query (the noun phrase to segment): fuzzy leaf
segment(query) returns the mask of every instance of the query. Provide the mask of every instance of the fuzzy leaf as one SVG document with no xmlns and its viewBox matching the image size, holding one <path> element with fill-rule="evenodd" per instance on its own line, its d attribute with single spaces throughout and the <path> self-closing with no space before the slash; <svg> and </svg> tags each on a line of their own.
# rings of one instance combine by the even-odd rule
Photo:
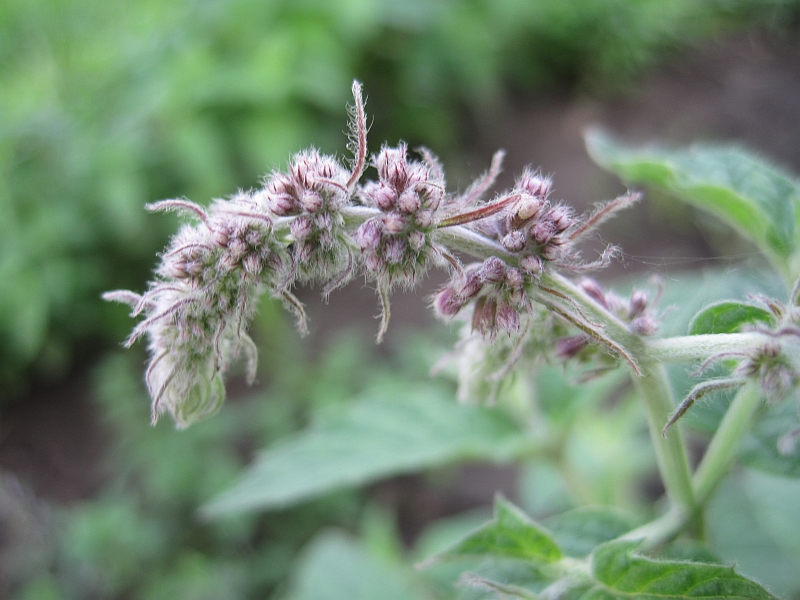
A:
<svg viewBox="0 0 800 600">
<path fill-rule="evenodd" d="M 768 310 L 752 304 L 736 301 L 721 301 L 708 306 L 696 314 L 689 326 L 689 335 L 733 333 L 740 330 L 744 325 L 759 322 L 770 323 L 774 321 L 773 315 Z"/>
<path fill-rule="evenodd" d="M 526 560 L 538 565 L 549 564 L 562 558 L 562 552 L 552 536 L 528 517 L 525 513 L 499 495 L 495 501 L 495 518 L 430 560 L 463 556 L 481 556 L 499 557 Z"/>
<path fill-rule="evenodd" d="M 337 489 L 359 486 L 386 477 L 443 465 L 459 460 L 508 461 L 530 447 L 531 443 L 510 417 L 498 410 L 484 407 L 459 405 L 428 387 L 416 388 L 407 385 L 385 397 L 373 397 L 354 403 L 338 417 L 304 431 L 266 451 L 248 468 L 231 489 L 214 499 L 202 509 L 207 517 L 236 511 L 285 507 Z"/>
<path fill-rule="evenodd" d="M 592 555 L 592 575 L 596 583 L 582 596 L 580 600 L 611 600 L 615 599 L 662 600 L 677 600 L 701 598 L 705 600 L 732 598 L 743 600 L 778 600 L 757 583 L 739 574 L 733 567 L 681 561 L 657 561 L 632 553 L 638 543 L 617 541 L 607 543 L 597 548 Z"/>
<path fill-rule="evenodd" d="M 622 145 L 605 133 L 593 131 L 586 135 L 587 148 L 595 162 L 618 175 L 627 182 L 652 185 L 672 193 L 682 200 L 707 211 L 729 224 L 754 243 L 771 258 L 784 274 L 788 273 L 789 258 L 797 251 L 797 204 L 800 199 L 800 187 L 794 179 L 762 159 L 741 148 L 694 144 L 687 149 L 673 151 L 655 147 L 633 148 Z"/>
<path fill-rule="evenodd" d="M 632 518 L 615 509 L 608 507 L 581 507 L 550 518 L 546 521 L 546 525 L 565 554 L 572 557 L 580 558 L 588 556 L 596 546 L 614 539 L 634 528 L 635 524 Z"/>
</svg>

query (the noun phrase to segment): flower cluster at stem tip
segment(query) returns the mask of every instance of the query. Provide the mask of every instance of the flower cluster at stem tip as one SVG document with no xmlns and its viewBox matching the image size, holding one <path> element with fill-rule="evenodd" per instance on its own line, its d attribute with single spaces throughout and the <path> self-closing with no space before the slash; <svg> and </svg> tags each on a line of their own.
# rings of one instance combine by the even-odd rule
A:
<svg viewBox="0 0 800 600">
<path fill-rule="evenodd" d="M 133 316 L 144 316 L 125 343 L 129 346 L 146 334 L 151 352 L 145 378 L 152 401 L 153 422 L 168 411 L 181 428 L 217 409 L 225 397 L 224 375 L 241 355 L 246 360 L 248 380 L 253 381 L 257 361 L 255 345 L 245 332 L 262 293 L 269 292 L 296 315 L 301 333 L 307 330 L 303 305 L 291 291 L 296 284 L 321 285 L 325 296 L 360 273 L 376 287 L 383 313 L 377 340 L 383 337 L 390 318 L 389 295 L 394 288 L 415 286 L 432 265 L 450 270 L 451 279 L 431 300 L 437 316 L 446 320 L 466 317 L 474 335 L 491 343 L 501 334 L 516 348 L 508 362 L 514 363 L 533 322 L 544 318 L 537 293 L 556 293 L 538 284 L 548 270 L 579 273 L 606 266 L 616 250 L 609 247 L 596 262 L 583 263 L 575 245 L 613 213 L 632 204 L 639 197 L 632 193 L 602 205 L 589 214 L 579 218 L 570 207 L 550 200 L 552 181 L 527 168 L 511 189 L 485 201 L 501 169 L 503 152 L 495 153 L 490 169 L 461 194 L 447 193 L 444 171 L 436 157 L 425 148 L 416 149 L 416 159 L 403 142 L 394 147 L 384 145 L 376 155 L 368 156 L 366 119 L 361 85 L 354 81 L 349 148 L 354 157 L 347 163 L 313 149 L 297 153 L 284 171 L 272 172 L 258 190 L 240 191 L 227 200 L 215 200 L 206 208 L 184 199 L 166 200 L 147 206 L 152 211 L 177 211 L 191 218 L 172 239 L 145 294 L 120 290 L 106 293 L 103 298 L 131 305 Z M 649 334 L 656 328 L 639 300 L 631 300 L 631 329 L 634 333 Z M 580 311 L 559 299 L 557 314 L 574 324 L 587 321 Z M 368 165 L 377 170 L 378 180 L 360 181 Z M 480 262 L 463 265 L 458 255 L 471 255 Z M 583 337 L 584 346 L 592 337 L 591 331 Z"/>
</svg>

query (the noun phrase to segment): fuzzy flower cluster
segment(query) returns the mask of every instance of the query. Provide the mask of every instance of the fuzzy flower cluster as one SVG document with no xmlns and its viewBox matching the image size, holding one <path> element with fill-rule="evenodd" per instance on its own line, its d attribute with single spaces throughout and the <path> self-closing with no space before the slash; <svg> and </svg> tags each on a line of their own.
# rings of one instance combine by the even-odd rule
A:
<svg viewBox="0 0 800 600">
<path fill-rule="evenodd" d="M 402 142 L 396 147 L 383 146 L 376 156 L 368 157 L 366 119 L 360 84 L 355 83 L 350 125 L 350 149 L 354 158 L 347 164 L 312 149 L 295 154 L 286 170 L 267 175 L 261 188 L 214 201 L 207 209 L 186 200 L 168 200 L 151 205 L 152 210 L 175 210 L 191 217 L 168 246 L 147 292 L 141 295 L 127 291 L 108 292 L 104 298 L 130 304 L 133 316 L 143 316 L 126 344 L 146 335 L 151 355 L 145 378 L 153 401 L 153 420 L 168 411 L 181 427 L 215 410 L 225 397 L 223 378 L 238 356 L 246 358 L 248 379 L 255 377 L 256 348 L 246 331 L 261 294 L 268 291 L 297 315 L 301 332 L 306 330 L 304 308 L 291 291 L 295 284 L 320 285 L 325 296 L 361 272 L 377 289 L 383 315 L 378 340 L 386 330 L 389 318 L 389 294 L 394 287 L 415 285 L 432 265 L 450 269 L 451 279 L 432 300 L 437 315 L 447 320 L 471 311 L 472 330 L 492 343 L 501 332 L 513 340 L 512 363 L 532 322 L 532 315 L 551 305 L 534 302 L 541 276 L 549 268 L 578 272 L 598 268 L 609 262 L 613 248 L 593 263 L 582 263 L 575 243 L 612 214 L 637 199 L 632 194 L 606 204 L 582 218 L 567 207 L 550 201 L 551 181 L 527 169 L 512 189 L 487 202 L 484 198 L 500 172 L 503 152 L 495 154 L 490 169 L 462 194 L 447 193 L 443 168 L 430 151 L 418 148 L 416 159 Z M 631 299 L 631 329 L 645 335 L 651 328 L 644 308 L 635 309 Z M 463 267 L 457 253 L 470 254 L 480 261 Z M 377 180 L 360 182 L 368 165 L 377 171 Z M 582 319 L 562 307 L 557 313 L 576 324 Z"/>
<path fill-rule="evenodd" d="M 702 364 L 694 375 L 701 375 L 714 363 L 733 361 L 735 365 L 727 376 L 711 378 L 696 385 L 675 411 L 664 428 L 664 432 L 682 417 L 697 400 L 706 394 L 714 391 L 741 387 L 750 381 L 756 383 L 768 401 L 776 405 L 800 389 L 800 280 L 791 294 L 791 302 L 786 304 L 764 297 L 757 298 L 770 316 L 769 321 L 743 327 L 744 330 L 762 334 L 763 341 L 746 350 L 721 352 L 712 356 Z M 800 436 L 800 427 L 786 434 L 778 443 L 779 451 L 789 453 L 793 450 L 796 439 Z"/>
</svg>

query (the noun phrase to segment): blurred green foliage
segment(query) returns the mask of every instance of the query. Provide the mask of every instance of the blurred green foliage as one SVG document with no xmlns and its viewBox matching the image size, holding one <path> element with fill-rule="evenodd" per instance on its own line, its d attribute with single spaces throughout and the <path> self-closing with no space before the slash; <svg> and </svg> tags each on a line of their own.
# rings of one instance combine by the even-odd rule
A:
<svg viewBox="0 0 800 600">
<path fill-rule="evenodd" d="M 23 389 L 32 372 L 56 381 L 73 365 L 77 350 L 98 349 L 122 338 L 129 324 L 118 308 L 101 305 L 99 293 L 114 288 L 142 289 L 153 258 L 177 223 L 162 216 L 148 216 L 141 208 L 147 201 L 184 195 L 201 202 L 256 184 L 260 175 L 283 164 L 291 153 L 313 143 L 330 152 L 343 149 L 342 117 L 352 78 L 364 79 L 374 117 L 373 139 L 404 137 L 448 155 L 472 134 L 463 126 L 493 108 L 509 86 L 528 91 L 579 86 L 595 90 L 616 89 L 670 48 L 746 23 L 775 21 L 797 7 L 796 0 L 637 1 L 615 0 L 568 2 L 553 0 L 392 1 L 388 0 L 277 0 L 257 2 L 209 0 L 104 2 L 39 0 L 9 0 L 0 6 L 0 281 L 0 384 L 6 392 Z"/>
</svg>

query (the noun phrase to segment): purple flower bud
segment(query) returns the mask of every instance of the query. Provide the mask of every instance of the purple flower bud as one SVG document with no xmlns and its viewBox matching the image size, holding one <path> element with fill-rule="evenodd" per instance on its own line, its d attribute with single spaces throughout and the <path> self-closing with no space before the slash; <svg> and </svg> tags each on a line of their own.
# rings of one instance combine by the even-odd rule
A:
<svg viewBox="0 0 800 600">
<path fill-rule="evenodd" d="M 417 193 L 410 189 L 406 189 L 399 197 L 397 203 L 399 210 L 407 214 L 412 214 L 418 211 L 420 207 L 420 201 Z"/>
<path fill-rule="evenodd" d="M 463 302 L 459 296 L 454 291 L 451 287 L 447 286 L 439 291 L 434 298 L 433 308 L 439 317 L 448 318 L 455 316 L 460 311 L 463 306 Z"/>
<path fill-rule="evenodd" d="M 496 332 L 496 324 L 497 304 L 495 299 L 490 297 L 482 296 L 475 302 L 472 323 L 472 329 L 478 331 L 485 335 L 494 336 Z"/>
<path fill-rule="evenodd" d="M 434 215 L 433 211 L 427 210 L 420 210 L 415 216 L 415 222 L 417 226 L 423 229 L 428 229 L 433 225 L 434 221 Z"/>
<path fill-rule="evenodd" d="M 215 244 L 221 248 L 227 247 L 229 239 L 229 230 L 227 226 L 223 223 L 214 223 L 213 229 L 211 230 L 212 238 Z"/>
<path fill-rule="evenodd" d="M 242 266 L 247 274 L 253 276 L 257 276 L 261 273 L 262 267 L 262 263 L 260 257 L 256 254 L 250 254 L 246 255 L 242 262 Z"/>
<path fill-rule="evenodd" d="M 397 212 L 390 212 L 383 217 L 383 222 L 385 230 L 389 233 L 395 234 L 402 232 L 406 225 L 405 220 L 401 214 Z"/>
<path fill-rule="evenodd" d="M 312 229 L 312 224 L 311 220 L 308 216 L 302 215 L 295 218 L 290 225 L 290 231 L 295 240 L 302 241 L 306 239 L 311 235 Z"/>
<path fill-rule="evenodd" d="M 499 328 L 509 332 L 516 333 L 520 332 L 520 317 L 519 313 L 510 303 L 500 301 L 497 306 L 496 319 L 497 325 Z"/>
<path fill-rule="evenodd" d="M 237 261 L 243 256 L 247 253 L 248 249 L 247 244 L 242 239 L 237 237 L 230 240 L 228 246 L 228 251 L 232 258 Z"/>
<path fill-rule="evenodd" d="M 556 341 L 555 353 L 558 358 L 565 360 L 573 358 L 589 344 L 590 338 L 585 335 L 575 335 L 561 338 Z"/>
<path fill-rule="evenodd" d="M 415 252 L 419 252 L 425 245 L 426 241 L 426 235 L 420 231 L 412 231 L 408 236 L 408 241 L 409 245 Z"/>
<path fill-rule="evenodd" d="M 365 256 L 365 266 L 367 270 L 373 273 L 382 273 L 385 269 L 385 263 L 383 259 L 376 254 L 369 254 Z"/>
<path fill-rule="evenodd" d="M 629 302 L 628 313 L 629 318 L 633 319 L 643 314 L 647 307 L 649 299 L 646 293 L 641 291 L 634 291 L 632 294 Z"/>
<path fill-rule="evenodd" d="M 512 267 L 507 269 L 506 274 L 506 282 L 509 288 L 513 290 L 522 290 L 524 283 L 524 277 L 521 271 Z"/>
<path fill-rule="evenodd" d="M 309 190 L 303 193 L 301 200 L 302 205 L 305 210 L 309 212 L 316 212 L 322 208 L 324 202 L 322 197 L 317 191 Z"/>
<path fill-rule="evenodd" d="M 520 267 L 527 272 L 533 275 L 539 275 L 544 269 L 544 262 L 538 255 L 530 254 L 521 258 L 519 262 Z"/>
<path fill-rule="evenodd" d="M 514 252 L 521 251 L 526 245 L 527 239 L 524 233 L 519 230 L 513 230 L 503 237 L 502 242 L 503 246 L 510 252 Z"/>
<path fill-rule="evenodd" d="M 358 229 L 355 236 L 357 242 L 362 250 L 375 250 L 379 247 L 381 240 L 383 228 L 382 222 L 377 219 L 370 219 L 362 224 Z"/>
<path fill-rule="evenodd" d="M 396 192 L 391 188 L 383 184 L 375 186 L 374 192 L 371 195 L 372 202 L 381 210 L 385 212 L 391 211 L 394 207 L 397 196 Z"/>
<path fill-rule="evenodd" d="M 381 181 L 386 183 L 395 189 L 401 191 L 405 189 L 407 180 L 406 159 L 406 147 L 403 143 L 397 148 L 383 147 L 376 160 L 376 166 L 378 170 Z"/>
<path fill-rule="evenodd" d="M 298 212 L 300 207 L 299 206 L 294 198 L 288 194 L 284 193 L 278 194 L 271 194 L 268 198 L 267 204 L 269 209 L 275 214 L 279 216 L 284 216 Z"/>
<path fill-rule="evenodd" d="M 315 215 L 313 220 L 315 227 L 323 231 L 330 231 L 333 226 L 333 215 L 329 212 L 323 212 Z"/>
<path fill-rule="evenodd" d="M 658 322 L 649 315 L 645 313 L 633 319 L 631 326 L 632 330 L 641 335 L 648 336 L 655 334 L 658 329 Z"/>
<path fill-rule="evenodd" d="M 473 298 L 479 293 L 483 286 L 483 284 L 478 269 L 472 269 L 464 272 L 460 279 L 457 282 L 455 286 L 456 292 L 460 298 L 466 301 Z"/>
<path fill-rule="evenodd" d="M 579 284 L 583 291 L 602 306 L 607 309 L 609 308 L 603 290 L 595 280 L 588 278 L 584 278 Z"/>
<path fill-rule="evenodd" d="M 569 228 L 573 224 L 574 220 L 570 210 L 564 206 L 556 206 L 550 210 L 547 216 L 548 220 L 552 223 L 552 229 L 555 234 L 561 233 Z"/>
<path fill-rule="evenodd" d="M 530 169 L 526 169 L 516 182 L 516 187 L 520 189 L 524 190 L 534 196 L 541 198 L 546 198 L 551 189 L 551 182 L 549 178 L 545 178 L 534 174 Z"/>
<path fill-rule="evenodd" d="M 550 222 L 536 222 L 530 228 L 530 234 L 532 239 L 539 245 L 545 245 L 552 237 L 553 233 Z"/>
<path fill-rule="evenodd" d="M 386 241 L 384 249 L 384 257 L 389 264 L 398 264 L 402 262 L 406 251 L 406 243 L 401 237 L 389 237 Z"/>
<path fill-rule="evenodd" d="M 496 257 L 490 257 L 483 263 L 479 271 L 480 276 L 483 281 L 493 283 L 498 283 L 504 280 L 506 272 L 506 265 L 502 260 Z"/>
</svg>

